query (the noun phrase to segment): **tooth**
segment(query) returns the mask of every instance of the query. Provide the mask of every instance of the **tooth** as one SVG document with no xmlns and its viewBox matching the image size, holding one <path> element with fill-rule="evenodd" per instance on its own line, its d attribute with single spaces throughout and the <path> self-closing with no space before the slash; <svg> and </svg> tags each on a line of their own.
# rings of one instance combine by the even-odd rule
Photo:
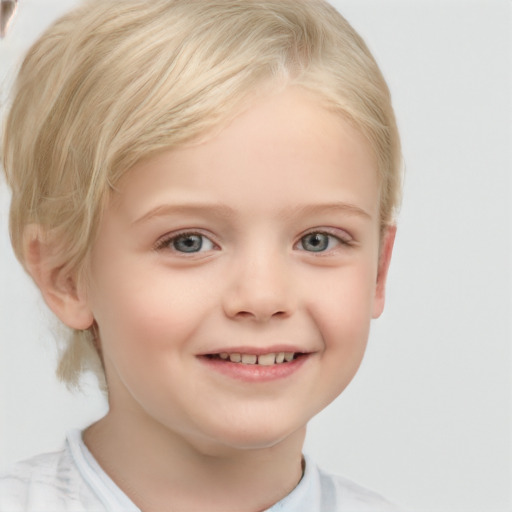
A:
<svg viewBox="0 0 512 512">
<path fill-rule="evenodd" d="M 241 357 L 241 359 L 242 363 L 247 364 L 256 364 L 257 360 L 258 360 L 258 356 L 251 354 L 243 354 Z"/>
<path fill-rule="evenodd" d="M 294 358 L 295 353 L 291 352 L 286 352 L 285 351 L 284 356 L 285 361 L 289 362 L 293 360 Z"/>
<path fill-rule="evenodd" d="M 227 353 L 220 353 L 219 356 L 221 359 L 226 360 L 229 358 L 229 354 Z"/>
<path fill-rule="evenodd" d="M 241 362 L 242 358 L 241 359 L 241 354 L 237 353 L 232 353 L 234 354 L 230 354 L 229 357 L 230 361 L 233 362 L 237 363 Z"/>
<path fill-rule="evenodd" d="M 266 354 L 258 356 L 258 364 L 261 365 L 267 366 L 275 364 L 276 360 L 276 354 L 274 353 L 268 353 L 270 354 Z"/>
<path fill-rule="evenodd" d="M 276 363 L 283 363 L 285 359 L 285 353 L 283 352 L 279 352 L 281 353 L 276 354 Z"/>
</svg>

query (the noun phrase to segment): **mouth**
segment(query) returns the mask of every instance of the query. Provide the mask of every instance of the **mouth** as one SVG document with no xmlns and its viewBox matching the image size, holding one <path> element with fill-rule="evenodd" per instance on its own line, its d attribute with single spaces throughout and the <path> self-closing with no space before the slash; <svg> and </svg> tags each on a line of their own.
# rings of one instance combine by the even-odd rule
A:
<svg viewBox="0 0 512 512">
<path fill-rule="evenodd" d="M 306 353 L 296 352 L 276 352 L 260 354 L 233 352 L 234 353 L 220 352 L 222 353 L 208 354 L 205 357 L 210 360 L 222 362 L 233 363 L 243 365 L 251 365 L 268 366 L 285 365 L 307 355 Z"/>
<path fill-rule="evenodd" d="M 250 383 L 262 383 L 286 379 L 299 372 L 301 368 L 309 367 L 315 352 L 300 351 L 299 347 L 286 345 L 267 347 L 268 348 L 243 346 L 231 347 L 219 347 L 215 352 L 205 353 L 199 356 L 199 360 L 210 370 L 226 377 Z"/>
</svg>

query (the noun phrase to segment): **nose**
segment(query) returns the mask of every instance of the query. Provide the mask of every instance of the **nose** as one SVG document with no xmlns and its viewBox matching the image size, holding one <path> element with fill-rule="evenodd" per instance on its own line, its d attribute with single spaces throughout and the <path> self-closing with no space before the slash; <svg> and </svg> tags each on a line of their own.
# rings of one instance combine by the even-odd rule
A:
<svg viewBox="0 0 512 512">
<path fill-rule="evenodd" d="M 225 314 L 232 319 L 243 320 L 251 320 L 257 322 L 265 322 L 275 318 L 286 318 L 292 315 L 296 302 L 296 297 L 293 290 L 293 281 L 291 271 L 284 258 L 274 254 L 248 257 L 239 262 L 231 269 L 229 282 L 224 294 L 223 305 Z"/>
</svg>

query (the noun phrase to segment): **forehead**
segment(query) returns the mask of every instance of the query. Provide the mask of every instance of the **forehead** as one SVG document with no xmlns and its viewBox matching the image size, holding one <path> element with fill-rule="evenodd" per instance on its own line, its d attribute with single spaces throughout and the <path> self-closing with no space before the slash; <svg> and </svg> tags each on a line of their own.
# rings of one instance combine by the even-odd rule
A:
<svg viewBox="0 0 512 512">
<path fill-rule="evenodd" d="M 135 217 L 161 201 L 225 201 L 235 208 L 252 208 L 259 211 L 269 208 L 317 201 L 332 202 L 344 201 L 350 204 L 358 204 L 373 217 L 378 212 L 378 177 L 377 166 L 369 142 L 340 115 L 328 110 L 310 94 L 300 89 L 288 88 L 283 91 L 256 99 L 228 125 L 193 143 L 167 151 L 138 163 L 121 180 L 118 187 L 119 192 L 116 202 L 120 208 L 129 208 Z"/>
</svg>

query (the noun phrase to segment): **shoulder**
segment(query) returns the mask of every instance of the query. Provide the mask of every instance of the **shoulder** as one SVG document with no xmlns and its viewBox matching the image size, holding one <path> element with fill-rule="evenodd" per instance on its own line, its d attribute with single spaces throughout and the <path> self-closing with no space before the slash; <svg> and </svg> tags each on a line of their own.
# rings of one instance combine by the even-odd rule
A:
<svg viewBox="0 0 512 512">
<path fill-rule="evenodd" d="M 90 491 L 77 470 L 70 452 L 67 447 L 57 452 L 42 454 L 16 464 L 6 472 L 0 475 L 0 512 L 27 512 L 60 511 L 79 512 L 90 510 L 89 505 L 96 506 L 94 496 Z"/>
<path fill-rule="evenodd" d="M 273 512 L 395 512 L 401 512 L 399 508 L 374 491 L 367 489 L 342 476 L 332 474 L 319 468 L 311 458 L 306 457 L 305 473 L 299 485 L 286 497 L 269 510 Z"/>
<path fill-rule="evenodd" d="M 325 510 L 328 510 L 330 505 L 335 503 L 337 507 L 335 510 L 355 512 L 400 512 L 400 509 L 378 493 L 372 490 L 362 486 L 345 477 L 339 475 L 335 475 L 318 468 L 318 475 L 322 499 L 326 506 Z"/>
</svg>

